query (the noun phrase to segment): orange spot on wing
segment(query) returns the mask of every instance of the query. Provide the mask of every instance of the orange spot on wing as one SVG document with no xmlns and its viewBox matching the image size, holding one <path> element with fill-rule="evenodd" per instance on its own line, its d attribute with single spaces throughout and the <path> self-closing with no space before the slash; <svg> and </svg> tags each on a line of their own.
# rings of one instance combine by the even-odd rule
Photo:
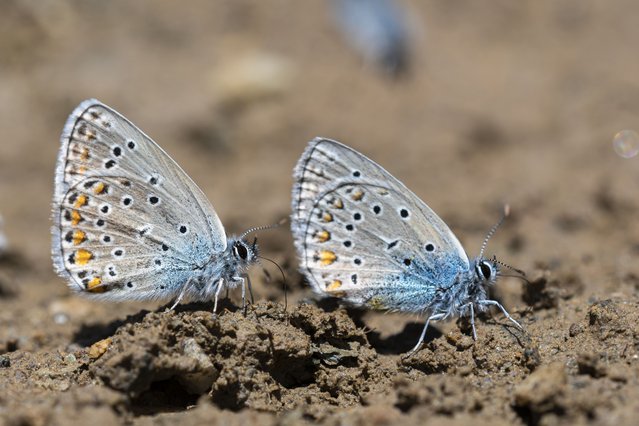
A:
<svg viewBox="0 0 639 426">
<path fill-rule="evenodd" d="M 82 219 L 82 218 L 79 212 L 75 210 L 74 209 L 71 213 L 71 221 L 72 225 L 77 225 Z"/>
<path fill-rule="evenodd" d="M 342 209 L 343 208 L 343 204 L 342 200 L 338 198 L 334 201 L 333 206 L 338 209 Z"/>
<path fill-rule="evenodd" d="M 358 189 L 351 194 L 351 197 L 353 201 L 361 201 L 364 196 L 364 192 Z"/>
<path fill-rule="evenodd" d="M 74 245 L 78 245 L 85 241 L 86 239 L 86 233 L 80 230 L 75 230 L 72 237 L 73 239 L 73 243 Z"/>
<path fill-rule="evenodd" d="M 319 260 L 323 266 L 327 266 L 332 264 L 333 263 L 334 263 L 337 258 L 336 254 L 334 252 L 327 250 L 321 250 L 319 253 Z"/>
<path fill-rule="evenodd" d="M 88 282 L 87 286 L 87 290 L 91 291 L 92 290 L 93 290 L 100 285 L 101 285 L 102 282 L 101 277 L 95 276 Z"/>
<path fill-rule="evenodd" d="M 333 217 L 331 213 L 325 212 L 322 216 L 322 220 L 325 222 L 331 222 L 333 221 Z"/>
<path fill-rule="evenodd" d="M 75 262 L 79 265 L 85 265 L 93 258 L 93 254 L 89 251 L 84 249 L 80 249 L 75 252 Z"/>
<path fill-rule="evenodd" d="M 82 194 L 78 196 L 74 205 L 74 207 L 79 208 L 87 204 L 88 200 L 88 198 L 86 195 Z"/>
<path fill-rule="evenodd" d="M 329 291 L 334 291 L 338 289 L 342 286 L 342 282 L 343 281 L 335 279 L 337 280 L 333 280 L 330 284 L 327 285 L 326 290 Z"/>
<path fill-rule="evenodd" d="M 89 152 L 90 152 L 88 148 L 86 147 L 84 147 L 80 157 L 83 160 L 87 160 L 89 157 Z"/>
<path fill-rule="evenodd" d="M 318 242 L 322 242 L 322 243 L 327 241 L 330 240 L 331 236 L 331 235 L 328 231 L 324 230 L 317 232 L 315 236 Z"/>
<path fill-rule="evenodd" d="M 94 193 L 97 195 L 101 194 L 105 191 L 106 187 L 106 186 L 103 182 L 99 182 L 95 185 L 94 189 Z"/>
</svg>

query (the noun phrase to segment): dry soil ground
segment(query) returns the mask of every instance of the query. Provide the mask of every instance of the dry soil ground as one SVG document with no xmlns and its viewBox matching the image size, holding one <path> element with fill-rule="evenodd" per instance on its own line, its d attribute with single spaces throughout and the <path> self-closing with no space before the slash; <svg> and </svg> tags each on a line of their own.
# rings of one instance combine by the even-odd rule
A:
<svg viewBox="0 0 639 426">
<path fill-rule="evenodd" d="M 284 424 L 310 423 L 341 424 L 635 424 L 639 411 L 639 159 L 622 159 L 612 150 L 612 135 L 624 128 L 637 129 L 639 113 L 639 5 L 634 1 L 559 0 L 495 1 L 445 0 L 405 2 L 413 35 L 411 70 L 395 80 L 364 63 L 343 41 L 333 25 L 326 1 L 95 1 L 24 2 L 3 1 L 0 29 L 0 211 L 11 248 L 0 257 L 0 418 L 8 424 Z M 278 221 L 289 214 L 291 170 L 307 141 L 318 134 L 344 141 L 383 164 L 446 220 L 472 256 L 506 201 L 514 214 L 490 242 L 488 253 L 527 271 L 530 283 L 503 277 L 493 293 L 526 328 L 521 333 L 496 313 L 478 321 L 478 341 L 472 341 L 466 321 L 436 325 L 422 351 L 404 361 L 401 356 L 417 340 L 423 319 L 406 315 L 347 310 L 330 301 L 316 301 L 300 277 L 287 227 L 259 233 L 262 253 L 284 266 L 289 286 L 287 311 L 276 269 L 269 283 L 258 267 L 252 270 L 257 303 L 244 315 L 233 292 L 217 318 L 211 317 L 211 304 L 186 304 L 171 312 L 150 303 L 99 304 L 73 295 L 51 268 L 49 218 L 54 167 L 60 131 L 68 114 L 82 99 L 96 97 L 128 116 L 167 150 L 206 192 L 230 233 Z"/>
</svg>

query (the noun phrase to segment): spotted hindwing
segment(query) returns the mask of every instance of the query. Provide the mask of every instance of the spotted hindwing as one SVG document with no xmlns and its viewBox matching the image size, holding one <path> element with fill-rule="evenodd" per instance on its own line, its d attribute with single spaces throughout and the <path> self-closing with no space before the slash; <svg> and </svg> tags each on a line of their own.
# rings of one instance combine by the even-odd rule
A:
<svg viewBox="0 0 639 426">
<path fill-rule="evenodd" d="M 88 100 L 81 103 L 68 118 L 62 136 L 56 171 L 53 205 L 53 228 L 52 255 L 57 272 L 66 279 L 72 289 L 105 299 L 164 299 L 173 297 L 198 268 L 205 264 L 212 254 L 224 252 L 227 240 L 222 225 L 206 197 L 187 175 L 159 146 L 128 120 L 107 106 L 95 100 Z"/>
<path fill-rule="evenodd" d="M 317 292 L 344 298 L 353 303 L 370 307 L 406 311 L 419 311 L 424 309 L 436 293 L 452 286 L 459 274 L 469 270 L 469 261 L 460 243 L 444 222 L 424 203 L 401 183 L 380 166 L 360 153 L 335 141 L 317 138 L 311 142 L 298 162 L 294 173 L 295 183 L 292 196 L 292 229 L 302 271 Z"/>
</svg>

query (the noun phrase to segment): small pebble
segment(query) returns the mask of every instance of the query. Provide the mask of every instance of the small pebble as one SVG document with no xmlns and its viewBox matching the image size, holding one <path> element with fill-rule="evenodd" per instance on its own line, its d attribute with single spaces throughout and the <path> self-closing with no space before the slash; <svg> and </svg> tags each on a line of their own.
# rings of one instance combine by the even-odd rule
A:
<svg viewBox="0 0 639 426">
<path fill-rule="evenodd" d="M 11 363 L 9 357 L 4 355 L 0 355 L 0 368 L 6 368 L 10 367 Z"/>
<path fill-rule="evenodd" d="M 63 313 L 57 313 L 53 315 L 53 320 L 55 324 L 60 325 L 66 324 L 69 320 L 69 316 Z"/>
<path fill-rule="evenodd" d="M 94 343 L 89 349 L 88 354 L 91 359 L 96 359 L 102 356 L 108 349 L 112 341 L 112 338 L 107 338 Z"/>
</svg>

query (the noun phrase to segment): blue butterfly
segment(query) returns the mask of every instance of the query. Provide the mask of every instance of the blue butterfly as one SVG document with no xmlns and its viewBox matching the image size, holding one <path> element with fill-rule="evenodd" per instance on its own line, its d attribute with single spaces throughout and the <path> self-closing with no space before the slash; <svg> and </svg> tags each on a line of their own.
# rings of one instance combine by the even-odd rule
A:
<svg viewBox="0 0 639 426">
<path fill-rule="evenodd" d="M 340 298 L 356 305 L 401 312 L 427 313 L 427 320 L 418 342 L 409 355 L 421 347 L 430 322 L 458 315 L 469 315 L 475 339 L 475 310 L 484 311 L 490 306 L 498 307 L 508 319 L 521 328 L 500 303 L 487 298 L 487 288 L 495 283 L 503 263 L 482 257 L 486 240 L 479 255 L 470 261 L 459 241 L 445 223 L 419 198 L 383 168 L 360 153 L 336 141 L 318 138 L 311 142 L 299 160 L 294 172 L 295 182 L 292 195 L 292 217 L 291 226 L 302 272 L 317 293 Z M 496 228 L 498 224 L 489 232 L 489 238 Z"/>
</svg>

